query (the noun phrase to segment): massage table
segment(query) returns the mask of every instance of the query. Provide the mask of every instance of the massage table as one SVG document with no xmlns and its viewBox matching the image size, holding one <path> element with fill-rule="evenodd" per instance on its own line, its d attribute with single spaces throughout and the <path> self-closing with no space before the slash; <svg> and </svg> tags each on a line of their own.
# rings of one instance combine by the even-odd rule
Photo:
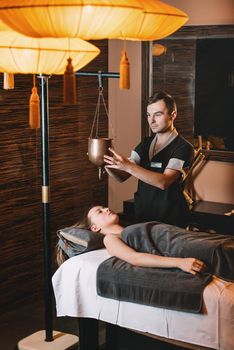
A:
<svg viewBox="0 0 234 350">
<path fill-rule="evenodd" d="M 56 304 L 57 317 L 69 316 L 78 318 L 80 327 L 80 349 L 91 350 L 98 349 L 97 324 L 98 320 L 106 322 L 107 328 L 107 341 L 112 340 L 112 344 L 108 349 L 116 348 L 116 326 L 149 336 L 167 342 L 178 345 L 182 348 L 201 350 L 202 349 L 234 350 L 234 283 L 228 282 L 214 276 L 212 280 L 205 288 L 203 294 L 203 304 L 201 313 L 184 312 L 149 306 L 106 298 L 97 295 L 96 286 L 96 273 L 99 265 L 110 256 L 106 249 L 100 249 L 70 258 L 61 265 L 53 275 L 52 280 Z M 91 340 L 92 349 L 84 345 Z M 84 338 L 88 336 L 89 340 Z"/>
</svg>

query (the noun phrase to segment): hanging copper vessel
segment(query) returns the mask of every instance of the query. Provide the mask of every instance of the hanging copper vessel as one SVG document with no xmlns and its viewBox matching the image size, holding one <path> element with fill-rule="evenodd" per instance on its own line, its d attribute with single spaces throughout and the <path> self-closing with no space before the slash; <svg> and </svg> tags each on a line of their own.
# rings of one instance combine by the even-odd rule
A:
<svg viewBox="0 0 234 350">
<path fill-rule="evenodd" d="M 99 168 L 99 179 L 101 179 L 101 177 L 105 163 L 104 160 L 104 156 L 105 154 L 109 154 L 109 147 L 112 147 L 112 139 L 110 138 L 91 138 L 91 136 L 88 140 L 88 152 L 87 154 L 90 161 Z"/>
<path fill-rule="evenodd" d="M 99 128 L 100 106 L 101 101 L 104 107 L 105 112 L 109 120 L 108 110 L 104 99 L 102 81 L 101 70 L 98 74 L 98 81 L 99 85 L 98 92 L 98 99 L 97 103 L 94 117 L 91 130 L 90 135 L 88 139 L 88 153 L 87 151 L 88 158 L 92 163 L 98 167 L 99 180 L 101 180 L 102 175 L 105 171 L 104 167 L 105 165 L 104 159 L 104 155 L 110 154 L 109 149 L 112 145 L 112 138 L 106 137 L 99 137 Z M 110 126 L 113 133 L 113 128 L 110 123 Z M 95 137 L 93 135 L 95 130 Z"/>
<path fill-rule="evenodd" d="M 89 138 L 88 141 L 88 157 L 91 162 L 95 165 L 99 167 L 101 167 L 105 165 L 104 160 L 104 156 L 105 154 L 109 154 L 109 152 L 108 148 L 111 147 L 112 143 L 112 139 L 110 138 Z"/>
</svg>

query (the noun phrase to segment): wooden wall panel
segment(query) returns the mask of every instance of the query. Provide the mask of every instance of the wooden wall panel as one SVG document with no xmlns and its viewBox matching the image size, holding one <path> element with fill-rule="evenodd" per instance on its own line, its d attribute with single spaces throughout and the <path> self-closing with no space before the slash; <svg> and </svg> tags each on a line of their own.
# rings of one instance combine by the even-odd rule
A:
<svg viewBox="0 0 234 350">
<path fill-rule="evenodd" d="M 175 98 L 178 109 L 178 114 L 175 123 L 175 125 L 179 133 L 192 142 L 191 135 L 193 139 L 193 126 L 194 114 L 193 107 L 195 79 L 195 62 L 194 58 L 196 47 L 195 40 L 183 40 L 182 44 L 180 40 L 175 40 L 164 40 L 163 43 L 167 48 L 167 53 L 165 56 L 153 57 L 153 82 L 154 90 L 166 90 Z"/>
<path fill-rule="evenodd" d="M 43 296 L 42 288 L 43 256 L 41 221 L 41 186 L 40 153 L 40 131 L 30 130 L 28 126 L 28 103 L 32 85 L 32 75 L 15 75 L 15 89 L 6 91 L 2 89 L 2 75 L 1 73 L 0 108 L 0 153 L 1 175 L 0 187 L 1 191 L 0 212 L 0 235 L 1 259 L 0 278 L 1 282 L 0 295 L 0 303 L 1 309 L 8 309 L 27 300 Z M 97 77 L 77 77 L 77 105 L 73 106 L 63 105 L 63 76 L 52 76 L 49 80 L 49 105 L 50 145 L 49 149 L 50 157 L 50 197 L 52 252 L 57 241 L 56 229 L 72 224 L 78 220 L 85 207 L 98 203 L 107 204 L 108 196 L 107 175 L 99 181 L 97 168 L 87 160 L 87 142 L 90 132 L 97 101 L 98 87 Z M 96 72 L 100 70 L 108 72 L 108 41 L 92 42 L 101 49 L 101 54 L 82 70 Z M 100 136 L 107 136 L 108 128 L 108 119 L 101 109 L 100 124 Z M 108 101 L 107 86 L 108 82 L 104 80 L 104 94 L 106 102 Z M 53 263 L 53 271 L 57 267 Z"/>
<path fill-rule="evenodd" d="M 178 109 L 178 115 L 175 122 L 175 125 L 180 134 L 191 142 L 195 144 L 194 135 L 194 120 L 195 98 L 195 80 L 196 58 L 196 49 L 197 39 L 212 38 L 233 38 L 234 34 L 233 25 L 225 25 L 223 26 L 185 26 L 183 27 L 172 35 L 160 41 L 160 43 L 166 46 L 168 52 L 163 56 L 153 57 L 152 78 L 153 91 L 165 90 L 172 94 L 177 103 Z M 146 92 L 148 88 L 147 80 L 143 88 Z"/>
</svg>

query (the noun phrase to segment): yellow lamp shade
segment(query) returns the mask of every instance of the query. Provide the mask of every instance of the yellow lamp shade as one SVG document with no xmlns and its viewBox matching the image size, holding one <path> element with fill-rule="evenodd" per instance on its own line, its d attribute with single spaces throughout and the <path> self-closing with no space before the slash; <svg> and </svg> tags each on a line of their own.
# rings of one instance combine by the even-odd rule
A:
<svg viewBox="0 0 234 350">
<path fill-rule="evenodd" d="M 113 37 L 119 33 L 124 26 L 131 25 L 142 12 L 142 5 L 141 0 L 1 0 L 0 5 L 0 18 L 10 27 L 14 30 L 28 36 L 35 37 L 78 37 L 85 40 L 94 39 L 103 39 Z"/>
<path fill-rule="evenodd" d="M 3 24 L 0 23 L 0 71 L 3 72 L 29 74 L 63 74 L 67 65 L 67 59 L 71 57 L 74 70 L 79 70 L 95 58 L 100 52 L 99 48 L 83 40 L 74 38 L 70 39 L 66 38 L 32 38 L 25 36 L 6 28 Z"/>
<path fill-rule="evenodd" d="M 143 7 L 142 13 L 138 16 L 137 20 L 133 22 L 126 26 L 124 25 L 119 32 L 117 38 L 121 39 L 132 40 L 158 40 L 170 35 L 177 30 L 187 22 L 188 18 L 187 14 L 180 10 L 170 5 L 166 4 L 161 1 L 157 0 L 141 0 Z M 112 37 L 113 39 L 117 37 L 115 33 L 115 37 Z"/>
<path fill-rule="evenodd" d="M 166 54 L 167 48 L 163 45 L 156 43 L 155 43 L 152 48 L 152 55 L 155 56 L 160 56 L 164 54 Z"/>
</svg>

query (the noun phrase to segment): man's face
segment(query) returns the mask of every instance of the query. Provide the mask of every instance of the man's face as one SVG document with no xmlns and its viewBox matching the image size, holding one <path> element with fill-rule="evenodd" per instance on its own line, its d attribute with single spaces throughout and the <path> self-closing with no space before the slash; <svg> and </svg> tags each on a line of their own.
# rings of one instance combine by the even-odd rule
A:
<svg viewBox="0 0 234 350">
<path fill-rule="evenodd" d="M 174 120 L 176 116 L 176 112 L 174 110 L 171 115 L 169 113 L 164 101 L 160 100 L 147 106 L 147 116 L 149 125 L 153 133 L 164 133 L 172 129 L 173 125 L 173 120 Z"/>
</svg>

